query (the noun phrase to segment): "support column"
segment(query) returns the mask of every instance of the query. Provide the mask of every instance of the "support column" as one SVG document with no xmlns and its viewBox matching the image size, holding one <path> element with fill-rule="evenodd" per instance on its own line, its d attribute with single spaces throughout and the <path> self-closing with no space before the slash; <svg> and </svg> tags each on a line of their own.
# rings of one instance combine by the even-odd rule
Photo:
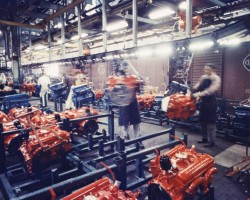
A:
<svg viewBox="0 0 250 200">
<path fill-rule="evenodd" d="M 192 30 L 192 0 L 187 0 L 186 3 L 187 7 L 186 10 L 186 38 L 191 38 Z"/>
<path fill-rule="evenodd" d="M 61 41 L 62 45 L 61 43 L 62 57 L 64 60 L 65 56 L 65 52 L 66 54 L 65 45 L 65 24 L 64 19 L 64 15 L 63 13 L 60 17 L 60 21 L 62 25 L 61 30 Z"/>
<path fill-rule="evenodd" d="M 133 14 L 132 12 L 133 16 L 133 47 L 136 47 L 137 45 L 137 41 L 138 25 L 138 20 L 137 5 L 137 0 L 133 0 Z"/>
<path fill-rule="evenodd" d="M 49 21 L 47 27 L 48 25 L 48 41 L 49 55 L 49 61 L 53 60 L 52 59 L 51 45 L 51 26 Z"/>
<path fill-rule="evenodd" d="M 106 7 L 106 0 L 102 0 L 102 23 L 103 39 L 103 51 L 106 52 L 107 52 L 107 22 Z"/>
<path fill-rule="evenodd" d="M 79 5 L 77 6 L 78 20 L 78 36 L 79 40 L 78 42 L 79 52 L 79 56 L 82 56 L 83 54 L 83 50 L 82 39 L 81 34 L 82 34 L 81 19 L 81 5 Z"/>
</svg>

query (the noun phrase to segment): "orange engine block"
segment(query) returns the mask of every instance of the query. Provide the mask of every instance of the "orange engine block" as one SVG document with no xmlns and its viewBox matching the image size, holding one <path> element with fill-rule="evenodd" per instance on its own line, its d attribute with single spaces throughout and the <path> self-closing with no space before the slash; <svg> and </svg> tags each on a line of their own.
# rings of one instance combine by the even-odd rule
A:
<svg viewBox="0 0 250 200">
<path fill-rule="evenodd" d="M 191 96 L 186 96 L 182 94 L 178 94 L 178 93 L 170 96 L 169 104 L 168 105 L 167 114 L 168 118 L 173 119 L 186 119 L 191 116 L 196 112 L 196 104 L 195 100 L 190 97 Z"/>
<path fill-rule="evenodd" d="M 60 114 L 61 116 L 61 118 L 65 118 L 72 119 L 81 118 L 91 116 L 98 115 L 98 113 L 94 108 L 90 107 L 82 107 L 78 109 L 68 110 L 65 111 Z M 97 131 L 99 127 L 98 128 L 97 120 L 91 119 L 93 120 L 84 120 L 76 123 L 76 124 L 81 132 L 84 134 L 88 134 L 89 133 L 93 134 Z"/>
<path fill-rule="evenodd" d="M 182 200 L 187 197 L 193 196 L 199 188 L 202 188 L 202 193 L 206 193 L 210 190 L 208 187 L 212 180 L 214 173 L 217 173 L 217 170 L 214 166 L 214 160 L 211 156 L 207 154 L 203 154 L 196 152 L 195 148 L 188 149 L 183 145 L 179 145 L 174 148 L 170 150 L 162 155 L 158 156 L 150 162 L 150 170 L 153 176 L 153 180 L 149 182 L 149 186 L 148 190 L 149 200 L 163 199 L 166 200 Z"/>
<path fill-rule="evenodd" d="M 0 123 L 4 123 L 10 121 L 8 117 L 4 112 L 0 111 Z"/>
<path fill-rule="evenodd" d="M 61 199 L 64 200 L 84 200 L 82 199 L 91 200 L 137 200 L 137 196 L 138 196 L 140 192 L 132 193 L 131 191 L 127 191 L 123 192 L 124 191 L 119 190 L 119 182 L 115 182 L 115 184 L 112 183 L 109 179 L 105 177 L 83 188 L 78 190 L 67 196 Z"/>
<path fill-rule="evenodd" d="M 153 103 L 155 100 L 155 95 L 139 95 L 138 97 L 137 95 L 137 99 L 140 107 L 140 110 L 147 109 L 151 109 L 153 105 Z"/>
<path fill-rule="evenodd" d="M 24 82 L 21 87 L 21 90 L 27 92 L 33 93 L 35 90 L 35 84 L 33 83 L 28 83 Z"/>
<path fill-rule="evenodd" d="M 103 98 L 104 97 L 104 93 L 103 90 L 98 89 L 94 90 L 95 96 L 95 97 L 97 100 Z"/>
<path fill-rule="evenodd" d="M 36 115 L 41 115 L 42 113 L 42 111 L 38 108 L 34 106 L 30 107 L 18 108 L 13 108 L 10 110 L 8 115 L 11 120 L 13 120 L 17 118 L 27 119 L 25 118 L 27 118 L 27 114 L 30 113 L 29 115 L 32 117 Z"/>
<path fill-rule="evenodd" d="M 50 126 L 52 127 L 35 130 L 31 131 L 34 132 L 30 134 L 29 140 L 24 142 L 20 148 L 21 153 L 22 153 L 26 167 L 28 172 L 31 173 L 34 171 L 34 165 L 39 166 L 60 157 L 60 153 L 69 151 L 71 147 L 70 142 L 71 141 L 69 132 L 61 130 L 56 126 Z"/>
</svg>

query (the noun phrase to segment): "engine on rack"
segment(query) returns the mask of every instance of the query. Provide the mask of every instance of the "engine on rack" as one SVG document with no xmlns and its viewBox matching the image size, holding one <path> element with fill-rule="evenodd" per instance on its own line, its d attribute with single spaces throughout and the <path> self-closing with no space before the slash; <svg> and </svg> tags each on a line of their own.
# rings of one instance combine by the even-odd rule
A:
<svg viewBox="0 0 250 200">
<path fill-rule="evenodd" d="M 187 96 L 183 94 L 182 94 L 177 93 L 163 99 L 162 102 L 162 109 L 164 112 L 165 110 L 168 117 L 168 118 L 173 119 L 186 119 L 193 115 L 196 111 L 196 103 L 194 99 L 190 96 Z"/>
<path fill-rule="evenodd" d="M 34 106 L 30 106 L 32 107 L 28 107 L 12 108 L 9 112 L 8 117 L 12 120 L 14 120 L 18 118 L 22 118 L 23 119 L 27 118 L 27 114 L 29 114 L 31 118 L 32 117 L 38 115 L 42 115 L 42 111 L 38 108 Z"/>
<path fill-rule="evenodd" d="M 62 153 L 67 152 L 71 149 L 71 147 L 70 140 L 71 142 L 70 134 L 69 132 L 59 129 L 59 127 L 55 126 L 52 126 L 48 127 L 42 127 L 41 129 L 37 129 L 33 128 L 32 133 L 30 133 L 29 140 L 25 141 L 24 142 L 20 148 L 20 151 L 23 156 L 23 159 L 28 173 L 31 173 L 35 171 L 41 167 L 41 165 L 44 165 L 50 161 L 51 161 L 60 157 Z"/>
<path fill-rule="evenodd" d="M 104 91 L 99 89 L 95 89 L 94 91 L 95 95 L 95 99 L 98 100 L 104 97 Z"/>
<path fill-rule="evenodd" d="M 64 200 L 137 200 L 137 196 L 138 196 L 140 192 L 139 191 L 134 193 L 130 191 L 123 191 L 119 190 L 119 184 L 121 184 L 117 181 L 113 184 L 109 179 L 105 177 L 85 187 L 80 189 L 65 197 L 61 199 Z"/>
<path fill-rule="evenodd" d="M 183 145 L 179 145 L 163 154 L 158 156 L 150 162 L 150 170 L 153 177 L 153 180 L 149 182 L 148 194 L 149 200 L 154 200 L 158 199 L 165 200 L 182 200 L 188 197 L 193 197 L 200 187 L 202 189 L 201 193 L 206 194 L 209 192 L 209 187 L 213 178 L 213 174 L 217 173 L 217 169 L 214 166 L 214 159 L 209 155 L 196 152 L 195 147 L 188 149 Z"/>
<path fill-rule="evenodd" d="M 82 106 L 84 107 L 78 108 L 80 109 L 67 110 L 61 113 L 60 112 L 61 118 L 63 118 L 74 119 L 87 117 L 91 116 L 98 115 L 98 112 L 92 107 Z M 75 123 L 77 131 L 80 134 L 84 134 L 86 135 L 90 133 L 91 134 L 95 134 L 99 127 L 97 123 L 97 120 L 93 119 L 89 119 L 91 120 L 85 120 L 78 122 Z"/>
<path fill-rule="evenodd" d="M 2 123 L 10 121 L 8 117 L 4 112 L 0 111 L 0 123 Z"/>
<path fill-rule="evenodd" d="M 138 95 L 137 98 L 140 108 L 140 110 L 149 109 L 151 109 L 153 106 L 153 104 L 155 100 L 155 95 L 147 95 L 143 94 L 145 95 Z"/>
</svg>

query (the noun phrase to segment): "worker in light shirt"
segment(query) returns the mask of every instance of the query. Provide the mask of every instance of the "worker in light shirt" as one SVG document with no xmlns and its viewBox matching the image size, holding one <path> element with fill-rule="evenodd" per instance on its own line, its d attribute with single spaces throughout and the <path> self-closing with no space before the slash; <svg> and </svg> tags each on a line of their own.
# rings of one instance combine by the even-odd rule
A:
<svg viewBox="0 0 250 200">
<path fill-rule="evenodd" d="M 44 70 L 42 70 L 42 73 L 39 79 L 38 80 L 38 85 L 42 86 L 41 87 L 40 94 L 41 99 L 42 97 L 42 103 L 44 107 L 45 105 L 45 96 L 47 92 L 49 89 L 49 85 L 51 84 L 51 80 L 50 80 L 49 76 L 47 76 L 44 72 Z"/>
</svg>

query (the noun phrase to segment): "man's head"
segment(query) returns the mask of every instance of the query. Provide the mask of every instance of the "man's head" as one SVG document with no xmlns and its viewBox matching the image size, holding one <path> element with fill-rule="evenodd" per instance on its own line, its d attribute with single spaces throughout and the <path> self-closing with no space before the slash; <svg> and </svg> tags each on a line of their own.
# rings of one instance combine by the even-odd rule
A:
<svg viewBox="0 0 250 200">
<path fill-rule="evenodd" d="M 215 72 L 215 68 L 216 68 L 213 64 L 209 63 L 208 63 L 206 64 L 205 64 L 204 68 L 204 72 L 206 75 L 210 75 Z"/>
<path fill-rule="evenodd" d="M 129 72 L 128 71 L 129 65 L 127 61 L 121 61 L 119 71 L 125 73 L 125 74 Z"/>
</svg>

